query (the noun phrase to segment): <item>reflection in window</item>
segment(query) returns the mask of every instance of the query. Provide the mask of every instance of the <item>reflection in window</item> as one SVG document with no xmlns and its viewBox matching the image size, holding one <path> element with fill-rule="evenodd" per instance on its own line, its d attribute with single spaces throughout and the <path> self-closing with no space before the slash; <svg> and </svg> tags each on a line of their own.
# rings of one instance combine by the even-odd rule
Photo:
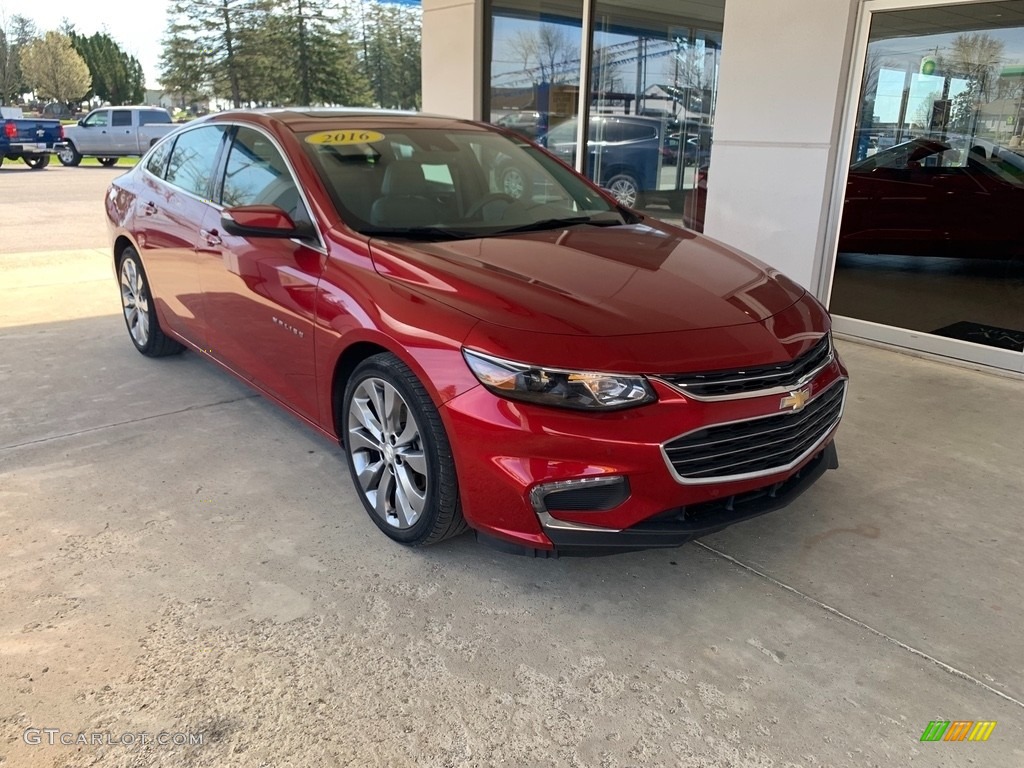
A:
<svg viewBox="0 0 1024 768">
<path fill-rule="evenodd" d="M 590 77 L 588 152 L 579 164 L 576 129 L 580 106 L 580 51 L 585 39 L 582 23 L 582 3 L 569 0 L 533 0 L 514 9 L 498 5 L 493 9 L 488 107 L 491 121 L 547 147 L 567 163 L 583 165 L 591 179 L 610 190 L 626 206 L 651 207 L 658 216 L 681 214 L 685 224 L 702 229 L 705 190 L 710 156 L 725 0 L 649 0 L 641 10 L 635 3 L 596 2 Z M 518 195 L 530 181 L 513 173 L 504 185 L 506 193 Z"/>
<path fill-rule="evenodd" d="M 200 197 L 207 197 L 209 182 L 214 170 L 214 166 L 224 128 L 220 126 L 205 126 L 185 132 L 177 137 L 169 160 L 165 178 L 168 182 L 184 190 Z"/>
<path fill-rule="evenodd" d="M 682 214 L 685 225 L 702 230 L 721 45 L 724 4 L 673 3 L 646 14 L 613 2 L 598 2 L 596 8 L 596 25 L 592 55 L 591 150 L 588 156 L 588 174 L 628 206 L 649 208 L 656 215 Z"/>
<path fill-rule="evenodd" d="M 534 140 L 578 113 L 582 4 L 580 0 L 534 0 L 516 4 L 515 8 L 494 6 L 492 18 L 489 105 L 491 122 Z"/>
<path fill-rule="evenodd" d="M 1007 23 L 1024 17 L 1022 0 L 958 5 L 956 14 L 933 8 L 873 14 L 840 231 L 831 309 L 837 314 L 995 347 L 1024 352 L 1024 174 L 1024 27 Z"/>
<path fill-rule="evenodd" d="M 169 156 L 174 143 L 173 139 L 160 142 L 152 152 L 150 152 L 146 160 L 146 170 L 158 177 L 163 179 Z"/>
</svg>

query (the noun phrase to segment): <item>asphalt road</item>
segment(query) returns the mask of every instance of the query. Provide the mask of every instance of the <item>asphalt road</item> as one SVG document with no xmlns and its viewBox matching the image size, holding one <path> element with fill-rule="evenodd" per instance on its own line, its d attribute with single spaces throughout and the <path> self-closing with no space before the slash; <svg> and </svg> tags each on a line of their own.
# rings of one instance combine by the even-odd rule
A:
<svg viewBox="0 0 1024 768">
<path fill-rule="evenodd" d="M 4 165 L 0 183 L 0 766 L 505 766 L 685 767 L 958 766 L 1001 768 L 1024 765 L 1024 567 L 1020 512 L 1024 488 L 1024 409 L 1019 382 L 850 343 L 840 344 L 853 376 L 850 401 L 838 442 L 842 466 L 789 508 L 680 549 L 592 559 L 532 560 L 493 552 L 466 536 L 433 548 L 407 551 L 382 537 L 352 494 L 341 451 L 193 354 L 155 361 L 138 356 L 126 337 L 99 213 L 104 189 L 117 170 L 54 167 L 35 173 Z M 921 732 L 934 719 L 998 721 L 986 743 L 921 743 Z"/>
<path fill-rule="evenodd" d="M 4 234 L 0 238 L 0 254 L 21 251 L 41 251 L 89 248 L 104 244 L 107 238 L 103 208 L 103 194 L 110 180 L 128 170 L 128 166 L 64 168 L 54 157 L 46 169 L 33 171 L 20 161 L 5 160 L 0 168 L 0 225 Z"/>
</svg>

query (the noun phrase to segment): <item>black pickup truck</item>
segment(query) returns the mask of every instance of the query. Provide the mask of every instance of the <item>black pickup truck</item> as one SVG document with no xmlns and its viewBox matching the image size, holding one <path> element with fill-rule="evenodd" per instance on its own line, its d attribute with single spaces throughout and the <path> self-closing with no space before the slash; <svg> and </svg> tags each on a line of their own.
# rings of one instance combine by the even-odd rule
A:
<svg viewBox="0 0 1024 768">
<path fill-rule="evenodd" d="M 13 160 L 22 159 L 31 169 L 43 169 L 49 164 L 50 156 L 62 147 L 64 139 L 63 127 L 58 119 L 24 118 L 19 108 L 5 108 L 0 113 L 0 165 L 4 159 Z"/>
</svg>

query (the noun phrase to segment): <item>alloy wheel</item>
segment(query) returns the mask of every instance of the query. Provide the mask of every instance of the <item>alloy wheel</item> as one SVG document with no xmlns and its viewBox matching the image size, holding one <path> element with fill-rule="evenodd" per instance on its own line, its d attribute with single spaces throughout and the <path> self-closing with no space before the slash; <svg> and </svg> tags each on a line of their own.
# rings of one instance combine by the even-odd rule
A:
<svg viewBox="0 0 1024 768">
<path fill-rule="evenodd" d="M 149 339 L 149 299 L 145 284 L 136 264 L 132 258 L 125 258 L 122 263 L 120 271 L 120 281 L 123 309 L 129 331 L 136 345 L 140 348 L 145 347 Z"/>
<path fill-rule="evenodd" d="M 402 530 L 410 528 L 419 520 L 425 509 L 428 490 L 428 468 L 419 426 L 406 400 L 392 384 L 380 378 L 368 377 L 359 383 L 350 401 L 348 417 L 348 436 L 347 445 L 358 485 L 376 515 L 390 527 Z"/>
</svg>

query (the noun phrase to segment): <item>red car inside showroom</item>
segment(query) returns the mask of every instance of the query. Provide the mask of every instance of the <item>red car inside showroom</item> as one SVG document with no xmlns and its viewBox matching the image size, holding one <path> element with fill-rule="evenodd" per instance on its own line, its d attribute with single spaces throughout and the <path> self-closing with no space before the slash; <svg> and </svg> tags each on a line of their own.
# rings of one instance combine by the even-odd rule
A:
<svg viewBox="0 0 1024 768">
<path fill-rule="evenodd" d="M 832 345 L 829 316 L 818 301 L 786 276 L 709 238 L 630 210 L 544 150 L 508 131 L 474 122 L 418 115 L 320 110 L 225 112 L 192 123 L 167 137 L 108 189 L 106 209 L 129 337 L 141 354 L 156 357 L 189 349 L 211 359 L 344 447 L 353 482 L 370 517 L 388 537 L 408 545 L 431 544 L 470 529 L 495 547 L 540 556 L 669 547 L 785 505 L 838 463 L 833 438 L 844 408 L 847 374 Z M 525 186 L 518 198 L 504 193 L 497 171 L 511 163 L 521 170 Z"/>
</svg>

